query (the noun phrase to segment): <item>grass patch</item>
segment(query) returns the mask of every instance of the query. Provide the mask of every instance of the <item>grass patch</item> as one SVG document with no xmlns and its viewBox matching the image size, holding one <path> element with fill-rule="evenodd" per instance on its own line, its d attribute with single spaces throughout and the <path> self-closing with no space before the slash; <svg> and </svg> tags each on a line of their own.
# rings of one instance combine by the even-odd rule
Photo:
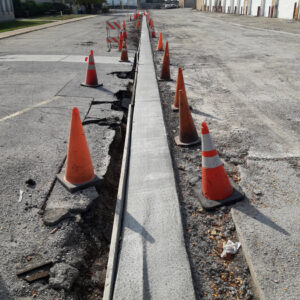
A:
<svg viewBox="0 0 300 300">
<path fill-rule="evenodd" d="M 12 31 L 18 29 L 34 26 L 39 25 L 45 24 L 50 22 L 52 21 L 40 20 L 22 20 L 20 21 L 16 21 L 0 22 L 0 34 L 1 32 Z"/>
<path fill-rule="evenodd" d="M 0 33 L 3 32 L 15 30 L 28 27 L 40 25 L 53 22 L 56 21 L 66 20 L 81 17 L 88 16 L 85 14 L 80 14 L 82 15 L 75 14 L 71 14 L 69 15 L 65 15 L 45 16 L 29 19 L 16 20 L 14 21 L 0 22 Z"/>
<path fill-rule="evenodd" d="M 76 18 L 87 16 L 89 15 L 87 14 L 79 14 L 81 15 L 75 14 L 71 14 L 67 15 L 68 14 L 64 15 L 60 15 L 48 16 L 38 17 L 33 20 L 50 21 L 55 21 L 66 20 Z"/>
</svg>

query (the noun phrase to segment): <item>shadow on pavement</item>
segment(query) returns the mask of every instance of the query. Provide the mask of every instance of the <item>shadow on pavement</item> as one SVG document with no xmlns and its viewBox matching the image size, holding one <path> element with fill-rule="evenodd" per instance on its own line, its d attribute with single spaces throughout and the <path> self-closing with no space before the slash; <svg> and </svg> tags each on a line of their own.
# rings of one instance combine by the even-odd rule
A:
<svg viewBox="0 0 300 300">
<path fill-rule="evenodd" d="M 11 298 L 7 289 L 4 282 L 3 281 L 1 275 L 0 277 L 0 299 L 3 300 L 12 300 L 12 298 Z"/>
<path fill-rule="evenodd" d="M 123 218 L 127 221 L 126 222 L 125 226 L 133 231 L 142 235 L 146 241 L 150 242 L 152 245 L 155 241 L 155 240 L 151 235 L 141 224 L 136 221 L 134 217 L 133 217 L 126 211 Z"/>
<path fill-rule="evenodd" d="M 286 235 L 290 236 L 290 233 L 288 232 L 283 228 L 278 225 L 252 205 L 246 197 L 245 200 L 242 202 L 234 206 L 234 209 L 241 212 L 250 217 L 266 225 L 283 234 Z"/>
<path fill-rule="evenodd" d="M 218 120 L 220 120 L 220 119 L 209 114 L 205 113 L 193 108 L 191 111 L 191 112 L 201 116 L 203 116 Z"/>
</svg>

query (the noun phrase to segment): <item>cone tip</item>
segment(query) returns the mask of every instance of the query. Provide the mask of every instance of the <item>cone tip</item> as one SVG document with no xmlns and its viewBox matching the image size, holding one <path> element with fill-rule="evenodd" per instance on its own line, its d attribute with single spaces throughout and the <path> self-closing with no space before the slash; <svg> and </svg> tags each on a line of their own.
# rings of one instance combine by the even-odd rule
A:
<svg viewBox="0 0 300 300">
<path fill-rule="evenodd" d="M 79 114 L 79 111 L 77 107 L 74 107 L 72 110 L 73 113 L 78 114 Z"/>
<path fill-rule="evenodd" d="M 204 134 L 208 134 L 209 132 L 209 130 L 207 126 L 206 122 L 202 122 L 201 127 L 201 133 Z"/>
<path fill-rule="evenodd" d="M 90 49 L 90 55 L 93 55 L 94 54 L 92 49 L 91 51 Z"/>
</svg>

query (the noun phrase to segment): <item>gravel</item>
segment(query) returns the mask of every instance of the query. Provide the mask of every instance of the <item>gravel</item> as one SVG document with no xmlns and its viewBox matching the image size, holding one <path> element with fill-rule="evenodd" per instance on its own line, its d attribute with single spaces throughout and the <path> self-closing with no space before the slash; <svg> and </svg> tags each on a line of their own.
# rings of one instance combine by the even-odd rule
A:
<svg viewBox="0 0 300 300">
<path fill-rule="evenodd" d="M 172 112 L 171 105 L 173 102 L 175 91 L 170 89 L 169 83 L 161 81 L 159 81 L 159 89 L 161 94 L 162 104 L 171 153 L 173 160 L 175 175 L 178 185 L 178 192 L 181 204 L 182 213 L 186 245 L 190 261 L 196 293 L 197 299 L 256 299 L 253 292 L 253 288 L 249 269 L 241 250 L 229 259 L 222 259 L 220 255 L 223 249 L 223 243 L 230 239 L 234 242 L 238 241 L 237 235 L 233 221 L 230 212 L 230 207 L 224 207 L 212 212 L 208 212 L 203 209 L 192 188 L 199 181 L 201 181 L 201 145 L 185 148 L 180 148 L 174 142 L 174 138 L 178 133 L 178 113 Z M 231 170 L 231 175 L 238 175 L 235 165 L 243 163 L 243 159 L 238 156 L 228 162 Z M 156 66 L 158 77 L 160 72 L 162 57 L 162 53 L 154 51 L 154 59 Z M 152 49 L 155 50 L 158 38 L 152 40 Z M 167 32 L 167 27 L 163 24 L 164 32 Z M 159 28 L 156 22 L 156 29 Z"/>
</svg>

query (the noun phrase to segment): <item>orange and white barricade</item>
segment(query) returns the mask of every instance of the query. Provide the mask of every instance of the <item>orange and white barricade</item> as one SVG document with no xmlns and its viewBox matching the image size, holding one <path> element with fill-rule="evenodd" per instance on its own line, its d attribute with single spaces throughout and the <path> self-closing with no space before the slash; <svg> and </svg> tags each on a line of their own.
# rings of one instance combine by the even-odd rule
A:
<svg viewBox="0 0 300 300">
<path fill-rule="evenodd" d="M 107 35 L 106 39 L 108 48 L 108 51 L 110 51 L 112 47 L 112 45 L 118 45 L 120 32 L 121 28 L 121 25 L 119 20 L 113 20 L 111 21 L 106 21 L 106 27 Z"/>
</svg>

